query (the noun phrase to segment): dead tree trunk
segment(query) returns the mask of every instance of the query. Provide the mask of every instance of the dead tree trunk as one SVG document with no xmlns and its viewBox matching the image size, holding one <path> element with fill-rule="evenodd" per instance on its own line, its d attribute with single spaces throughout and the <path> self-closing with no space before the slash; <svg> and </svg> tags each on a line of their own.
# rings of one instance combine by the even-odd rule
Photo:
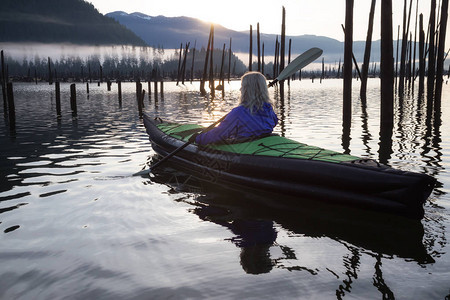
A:
<svg viewBox="0 0 450 300">
<path fill-rule="evenodd" d="M 365 103 L 366 99 L 367 83 L 370 58 L 372 41 L 373 23 L 373 22 L 376 0 L 372 0 L 369 16 L 369 22 L 366 40 L 364 59 L 362 67 L 361 82 L 360 97 Z"/>
<path fill-rule="evenodd" d="M 440 109 L 441 103 L 442 90 L 443 76 L 444 60 L 446 29 L 447 25 L 448 13 L 448 0 L 443 0 L 441 10 L 440 30 L 439 37 L 438 51 L 437 64 L 436 77 L 435 100 L 435 107 Z"/>
<path fill-rule="evenodd" d="M 249 68 L 248 66 L 249 71 L 252 71 L 252 50 L 253 52 L 252 47 L 253 45 L 252 44 L 253 40 L 252 35 L 252 25 L 250 25 L 250 32 L 249 49 Z"/>
<path fill-rule="evenodd" d="M 351 122 L 351 106 L 352 98 L 351 100 L 352 88 L 352 54 L 353 32 L 353 10 L 354 0 L 346 0 L 345 30 L 345 37 L 344 60 L 344 66 L 343 72 L 344 76 L 343 85 L 343 122 L 346 128 Z"/>
<path fill-rule="evenodd" d="M 380 65 L 381 89 L 381 132 L 391 132 L 393 127 L 393 105 L 394 101 L 393 92 L 393 58 L 392 25 L 392 0 L 381 0 L 381 61 Z"/>
<path fill-rule="evenodd" d="M 434 43 L 435 39 L 435 22 L 436 14 L 435 16 L 436 4 L 436 0 L 431 0 L 431 4 L 429 24 L 430 33 L 429 36 L 428 61 L 428 65 L 427 88 L 427 97 L 430 101 L 433 95 L 435 78 L 435 47 Z"/>
<path fill-rule="evenodd" d="M 424 87 L 425 67 L 425 55 L 424 51 L 425 43 L 425 33 L 423 29 L 423 14 L 420 14 L 419 19 L 419 94 L 422 94 L 424 91 Z"/>
<path fill-rule="evenodd" d="M 258 72 L 262 71 L 261 70 L 261 56 L 260 39 L 260 30 L 259 21 L 257 24 L 257 44 L 258 60 Z"/>
</svg>

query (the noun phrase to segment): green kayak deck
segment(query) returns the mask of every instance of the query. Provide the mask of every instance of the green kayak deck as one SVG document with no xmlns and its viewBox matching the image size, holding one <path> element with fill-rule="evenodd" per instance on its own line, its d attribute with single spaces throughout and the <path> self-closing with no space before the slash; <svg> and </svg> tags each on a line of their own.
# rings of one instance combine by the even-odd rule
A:
<svg viewBox="0 0 450 300">
<path fill-rule="evenodd" d="M 250 155 L 290 158 L 308 160 L 312 160 L 336 163 L 347 162 L 361 159 L 358 157 L 301 143 L 278 135 L 271 135 L 252 140 L 235 143 L 212 144 L 207 146 L 207 148 L 223 151 L 239 155 L 243 154 Z M 187 141 L 191 135 L 203 129 L 200 125 L 192 124 L 161 123 L 156 126 L 164 133 L 180 140 Z"/>
</svg>

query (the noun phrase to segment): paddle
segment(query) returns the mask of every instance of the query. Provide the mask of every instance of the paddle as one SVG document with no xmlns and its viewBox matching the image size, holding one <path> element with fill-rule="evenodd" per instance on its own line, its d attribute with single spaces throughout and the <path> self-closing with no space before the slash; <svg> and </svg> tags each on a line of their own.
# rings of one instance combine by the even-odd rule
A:
<svg viewBox="0 0 450 300">
<path fill-rule="evenodd" d="M 311 48 L 300 55 L 296 58 L 287 66 L 282 71 L 278 76 L 277 78 L 270 82 L 268 86 L 270 87 L 274 85 L 274 84 L 287 78 L 293 74 L 297 71 L 303 68 L 315 60 L 319 57 L 320 57 L 323 52 L 324 51 L 319 48 Z"/>
<path fill-rule="evenodd" d="M 311 48 L 300 55 L 296 58 L 280 73 L 276 79 L 270 82 L 268 86 L 271 87 L 277 82 L 285 79 L 315 60 L 321 55 L 323 51 L 318 48 Z M 143 170 L 132 175 L 134 176 L 139 176 L 148 174 L 157 167 L 172 157 L 177 153 L 192 143 L 190 140 L 185 143 L 173 151 L 156 163 L 150 167 L 150 169 Z M 227 116 L 225 115 L 206 128 L 198 133 L 203 133 L 208 131 L 215 127 L 219 123 Z"/>
</svg>

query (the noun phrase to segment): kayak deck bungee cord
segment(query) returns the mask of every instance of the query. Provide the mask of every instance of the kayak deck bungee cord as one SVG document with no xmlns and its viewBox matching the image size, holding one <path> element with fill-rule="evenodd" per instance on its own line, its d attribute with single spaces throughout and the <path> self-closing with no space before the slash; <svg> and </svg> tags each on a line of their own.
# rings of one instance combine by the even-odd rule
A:
<svg viewBox="0 0 450 300">
<path fill-rule="evenodd" d="M 172 164 L 198 178 L 233 188 L 240 187 L 285 194 L 318 200 L 333 204 L 343 205 L 397 214 L 420 220 L 424 215 L 423 204 L 431 193 L 436 180 L 428 175 L 394 169 L 370 159 L 366 159 L 298 142 L 275 134 L 271 134 L 251 139 L 207 145 L 189 144 L 171 158 Z M 186 143 L 192 135 L 205 129 L 197 124 L 181 124 L 165 122 L 160 119 L 155 119 L 144 113 L 144 123 L 154 151 L 164 157 Z"/>
</svg>

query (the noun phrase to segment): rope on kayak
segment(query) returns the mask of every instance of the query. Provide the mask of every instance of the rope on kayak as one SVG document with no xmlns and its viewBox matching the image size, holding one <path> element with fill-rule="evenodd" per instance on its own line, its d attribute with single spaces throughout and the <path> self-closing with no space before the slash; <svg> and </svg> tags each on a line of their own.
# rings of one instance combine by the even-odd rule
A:
<svg viewBox="0 0 450 300">
<path fill-rule="evenodd" d="M 331 152 L 328 150 L 307 145 L 308 144 L 288 143 L 282 143 L 270 145 L 265 145 L 263 142 L 257 145 L 262 148 L 255 151 L 250 154 L 255 155 L 260 155 L 268 151 L 272 151 L 279 152 L 281 155 L 278 157 L 295 156 L 310 160 L 331 157 L 335 156 L 342 155 L 342 153 L 335 152 Z M 306 153 L 305 152 L 301 153 L 295 153 L 295 151 L 300 150 L 304 151 L 308 149 L 313 150 L 314 148 L 314 152 Z M 286 146 L 289 145 L 299 145 L 295 147 L 290 147 L 286 149 L 286 147 L 281 148 L 280 146 Z M 327 153 L 323 153 L 324 151 Z M 322 153 L 324 154 L 320 155 Z"/>
</svg>

